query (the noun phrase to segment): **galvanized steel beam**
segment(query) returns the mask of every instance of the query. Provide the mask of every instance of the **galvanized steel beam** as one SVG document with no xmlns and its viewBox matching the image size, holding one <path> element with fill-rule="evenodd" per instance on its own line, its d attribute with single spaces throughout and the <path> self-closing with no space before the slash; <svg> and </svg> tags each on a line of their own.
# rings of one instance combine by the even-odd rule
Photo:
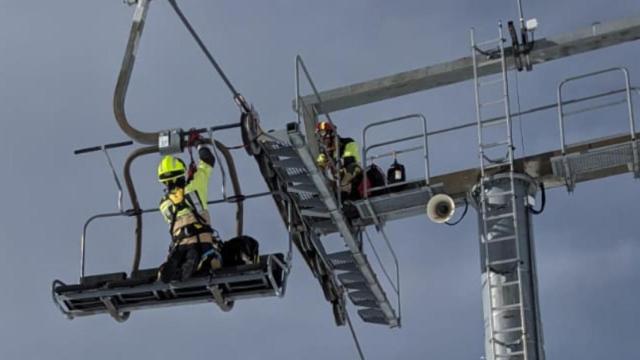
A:
<svg viewBox="0 0 640 360">
<path fill-rule="evenodd" d="M 313 95 L 304 96 L 303 101 L 309 106 L 313 106 L 320 114 L 337 111 L 413 93 L 469 80 L 473 77 L 472 60 L 470 56 L 452 61 L 429 66 L 363 82 L 353 84 L 321 92 L 322 105 Z M 640 15 L 595 25 L 577 31 L 535 41 L 535 46 L 529 55 L 533 64 L 539 64 L 598 49 L 640 39 Z M 479 60 L 479 75 L 484 76 L 501 72 L 499 59 L 485 59 Z M 514 68 L 513 58 L 509 57 L 508 65 L 510 70 Z M 506 48 L 507 54 L 511 54 L 511 48 Z"/>
</svg>

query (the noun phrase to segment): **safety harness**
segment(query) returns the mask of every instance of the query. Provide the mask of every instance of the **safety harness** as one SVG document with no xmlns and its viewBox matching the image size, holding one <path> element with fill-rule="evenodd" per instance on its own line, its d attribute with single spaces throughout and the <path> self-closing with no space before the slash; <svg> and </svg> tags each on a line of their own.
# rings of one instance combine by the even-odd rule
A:
<svg viewBox="0 0 640 360">
<path fill-rule="evenodd" d="M 178 244 L 185 238 L 196 236 L 198 244 L 200 242 L 200 235 L 204 233 L 213 233 L 215 232 L 200 213 L 196 205 L 196 201 L 200 201 L 199 199 L 193 200 L 194 194 L 197 198 L 197 192 L 198 191 L 184 194 L 184 200 L 177 204 L 173 204 L 167 209 L 168 213 L 165 213 L 169 219 L 171 219 L 169 230 L 173 242 L 172 247 Z M 186 209 L 194 216 L 196 222 L 186 225 L 181 227 L 178 234 L 175 234 L 174 230 L 178 217 L 178 213 Z"/>
</svg>

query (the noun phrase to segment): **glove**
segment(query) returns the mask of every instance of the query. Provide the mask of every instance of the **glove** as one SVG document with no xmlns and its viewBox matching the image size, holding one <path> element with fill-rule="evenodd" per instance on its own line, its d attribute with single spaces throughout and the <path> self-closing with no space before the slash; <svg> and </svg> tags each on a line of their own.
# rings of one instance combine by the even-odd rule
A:
<svg viewBox="0 0 640 360">
<path fill-rule="evenodd" d="M 322 169 L 324 169 L 327 165 L 329 161 L 328 157 L 323 153 L 322 153 L 318 155 L 316 162 L 318 167 L 319 167 Z"/>
<path fill-rule="evenodd" d="M 203 137 L 193 129 L 190 129 L 187 144 L 188 147 L 194 147 L 199 145 L 203 143 Z"/>
</svg>

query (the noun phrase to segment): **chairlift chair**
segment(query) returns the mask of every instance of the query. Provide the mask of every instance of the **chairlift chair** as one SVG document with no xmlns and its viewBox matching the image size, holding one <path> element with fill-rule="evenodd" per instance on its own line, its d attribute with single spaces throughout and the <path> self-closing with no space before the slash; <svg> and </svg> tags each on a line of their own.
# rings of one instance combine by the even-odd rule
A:
<svg viewBox="0 0 640 360">
<path fill-rule="evenodd" d="M 102 150 L 105 154 L 118 189 L 118 198 L 119 212 L 94 215 L 85 222 L 82 238 L 81 276 L 78 284 L 67 284 L 59 280 L 54 280 L 52 286 L 52 298 L 56 305 L 69 319 L 99 314 L 109 314 L 119 322 L 127 320 L 130 312 L 145 309 L 211 302 L 215 303 L 224 311 L 229 311 L 237 300 L 266 297 L 281 297 L 285 295 L 287 278 L 289 272 L 292 247 L 290 239 L 288 253 L 274 253 L 260 256 L 256 263 L 225 267 L 183 282 L 164 283 L 157 280 L 158 268 L 134 270 L 129 276 L 124 272 L 109 273 L 85 276 L 85 248 L 87 227 L 94 219 L 140 215 L 158 211 L 155 209 L 122 211 L 122 190 L 118 176 L 114 168 L 107 150 L 115 147 L 131 145 L 130 141 L 78 150 L 76 154 Z M 223 162 L 218 161 L 222 182 L 222 199 L 209 201 L 209 205 L 224 203 L 240 203 L 245 200 L 269 195 L 273 192 L 242 195 L 238 187 L 234 187 L 234 195 L 228 197 L 225 184 L 227 175 Z M 216 158 L 225 160 L 226 167 L 234 185 L 238 184 L 235 166 L 227 150 L 216 141 L 219 151 L 226 152 L 221 157 L 215 150 Z M 223 125 L 215 129 L 229 129 L 233 126 Z M 238 222 L 242 223 L 242 213 L 239 213 Z M 238 232 L 242 231 L 240 226 Z"/>
</svg>

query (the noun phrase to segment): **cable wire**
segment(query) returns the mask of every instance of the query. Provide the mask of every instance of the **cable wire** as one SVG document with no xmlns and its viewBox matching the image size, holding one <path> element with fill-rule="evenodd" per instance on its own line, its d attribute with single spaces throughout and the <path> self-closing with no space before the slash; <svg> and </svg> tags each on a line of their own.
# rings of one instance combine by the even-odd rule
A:
<svg viewBox="0 0 640 360">
<path fill-rule="evenodd" d="M 460 223 L 465 217 L 468 211 L 469 204 L 467 199 L 465 197 L 464 199 L 465 203 L 465 207 L 463 212 L 460 218 L 456 221 L 452 223 L 448 222 L 445 222 L 445 224 L 450 226 L 454 226 Z"/>
<path fill-rule="evenodd" d="M 232 92 L 234 100 L 245 112 L 250 112 L 251 110 L 244 100 L 239 92 L 237 91 L 224 72 L 205 45 L 189 22 L 184 14 L 178 6 L 176 0 L 168 0 L 169 3 L 183 23 L 194 39 L 209 61 L 223 80 L 230 91 Z"/>
<path fill-rule="evenodd" d="M 529 210 L 530 210 L 532 214 L 537 215 L 541 214 L 544 210 L 546 205 L 546 192 L 545 187 L 543 182 L 540 183 L 541 197 L 541 208 L 537 210 L 532 208 L 533 207 L 529 206 Z"/>
<path fill-rule="evenodd" d="M 515 72 L 516 93 L 516 97 L 518 110 L 518 120 L 520 133 L 522 148 L 522 156 L 526 155 L 525 147 L 523 129 L 523 124 L 521 116 L 521 107 L 519 89 L 518 72 Z"/>
<path fill-rule="evenodd" d="M 360 344 L 356 333 L 352 323 L 349 315 L 345 308 L 345 317 L 347 321 L 350 331 L 360 358 L 361 360 L 365 360 L 365 357 Z"/>
</svg>

